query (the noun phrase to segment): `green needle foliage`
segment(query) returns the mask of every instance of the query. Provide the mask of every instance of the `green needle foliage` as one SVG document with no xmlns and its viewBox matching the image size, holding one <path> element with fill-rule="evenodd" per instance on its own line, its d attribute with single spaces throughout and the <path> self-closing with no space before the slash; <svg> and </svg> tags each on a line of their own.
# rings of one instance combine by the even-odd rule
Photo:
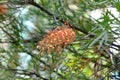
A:
<svg viewBox="0 0 120 80">
<path fill-rule="evenodd" d="M 119 42 L 120 34 L 120 20 L 119 16 L 120 8 L 120 0 L 0 0 L 0 80 L 112 80 L 110 79 L 119 80 L 120 78 L 120 46 Z M 44 46 L 44 43 L 40 43 L 45 47 L 41 46 L 41 49 L 37 49 L 38 42 L 42 40 L 47 36 L 44 36 L 53 30 L 58 26 L 62 27 L 62 28 L 66 27 L 65 24 L 66 21 L 68 26 L 75 32 L 76 36 L 75 40 L 67 46 L 63 40 L 63 45 L 59 45 L 56 48 L 56 42 L 54 42 L 54 46 L 52 46 L 53 50 L 51 54 L 45 49 L 42 48 L 47 47 L 48 47 L 46 43 L 52 40 L 58 38 L 61 34 L 53 37 L 53 39 L 47 40 Z M 92 11 L 94 14 L 94 10 L 100 12 L 101 17 L 97 18 L 91 15 Z M 58 49 L 60 53 L 59 53 L 54 49 Z M 41 52 L 45 52 L 42 55 Z M 54 32 L 52 34 L 56 35 Z M 63 36 L 66 33 L 64 32 Z M 97 17 L 99 16 L 97 13 Z M 62 40 L 64 39 L 59 39 Z"/>
</svg>

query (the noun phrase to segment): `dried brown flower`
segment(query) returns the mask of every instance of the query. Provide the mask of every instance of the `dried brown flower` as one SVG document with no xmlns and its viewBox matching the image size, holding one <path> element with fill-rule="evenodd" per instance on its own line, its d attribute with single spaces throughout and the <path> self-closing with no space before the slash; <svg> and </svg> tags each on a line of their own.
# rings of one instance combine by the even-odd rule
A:
<svg viewBox="0 0 120 80">
<path fill-rule="evenodd" d="M 72 28 L 68 27 L 63 28 L 59 27 L 57 27 L 57 28 L 51 31 L 47 34 L 45 36 L 42 40 L 38 42 L 37 48 L 41 50 L 41 54 L 42 54 L 46 51 L 48 53 L 50 53 L 54 51 L 54 50 L 58 53 L 60 53 L 63 45 L 64 47 L 69 44 L 71 44 L 74 40 L 76 35 Z"/>
</svg>

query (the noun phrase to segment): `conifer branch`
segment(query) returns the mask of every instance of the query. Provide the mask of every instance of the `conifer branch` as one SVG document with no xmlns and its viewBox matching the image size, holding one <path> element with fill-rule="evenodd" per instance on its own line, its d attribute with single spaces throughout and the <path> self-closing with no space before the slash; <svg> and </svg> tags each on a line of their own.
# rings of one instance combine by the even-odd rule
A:
<svg viewBox="0 0 120 80">
<path fill-rule="evenodd" d="M 90 33 L 82 29 L 81 29 L 70 23 L 66 20 L 64 20 L 60 18 L 54 14 L 50 12 L 50 11 L 45 8 L 43 8 L 45 7 L 37 3 L 32 0 L 29 0 L 28 4 L 30 4 L 38 8 L 42 11 L 45 12 L 45 13 L 53 18 L 55 16 L 57 17 L 55 18 L 64 24 L 66 21 L 67 23 L 70 27 L 83 33 L 89 36 L 90 37 L 95 37 L 95 34 Z"/>
</svg>

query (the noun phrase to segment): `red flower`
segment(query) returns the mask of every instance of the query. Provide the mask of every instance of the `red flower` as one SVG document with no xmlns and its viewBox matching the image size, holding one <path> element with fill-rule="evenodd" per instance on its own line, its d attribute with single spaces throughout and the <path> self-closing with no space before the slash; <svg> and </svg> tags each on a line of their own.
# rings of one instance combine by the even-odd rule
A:
<svg viewBox="0 0 120 80">
<path fill-rule="evenodd" d="M 8 11 L 5 5 L 1 4 L 0 5 L 0 15 L 7 13 Z"/>
<path fill-rule="evenodd" d="M 69 44 L 71 44 L 74 40 L 76 35 L 74 31 L 73 32 L 72 28 L 67 27 L 63 28 L 57 27 L 56 29 L 51 31 L 47 34 L 45 36 L 42 40 L 38 42 L 37 48 L 41 50 L 41 54 L 42 54 L 46 51 L 48 53 L 52 53 L 50 52 L 57 51 L 55 52 L 60 53 L 63 45 L 64 47 Z"/>
</svg>

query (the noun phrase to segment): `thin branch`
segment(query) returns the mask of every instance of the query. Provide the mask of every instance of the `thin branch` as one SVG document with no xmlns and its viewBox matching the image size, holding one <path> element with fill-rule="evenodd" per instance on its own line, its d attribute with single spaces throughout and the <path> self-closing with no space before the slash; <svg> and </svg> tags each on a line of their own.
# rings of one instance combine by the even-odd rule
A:
<svg viewBox="0 0 120 80">
<path fill-rule="evenodd" d="M 119 48 L 120 51 L 120 45 L 119 45 L 112 43 L 111 45 L 116 47 Z"/>
<path fill-rule="evenodd" d="M 39 62 L 44 64 L 47 68 L 51 68 L 51 66 L 49 65 L 39 58 L 38 58 L 30 53 L 31 52 L 27 52 L 29 55 L 39 61 Z M 66 78 L 64 76 L 53 69 L 53 72 L 57 73 L 56 74 L 64 79 Z"/>
<path fill-rule="evenodd" d="M 95 37 L 95 34 L 91 33 L 88 32 L 84 30 L 77 27 L 69 22 L 67 21 L 69 20 L 64 20 L 52 13 L 48 10 L 45 8 L 43 8 L 45 7 L 37 3 L 33 0 L 27 0 L 23 1 L 6 1 L 2 3 L 0 3 L 1 4 L 12 4 L 21 5 L 25 5 L 29 4 L 34 6 L 38 8 L 42 11 L 45 12 L 45 13 L 53 18 L 55 18 L 64 24 L 66 21 L 68 26 L 69 24 L 69 28 L 70 27 L 83 33 L 89 36 L 90 37 Z"/>
<path fill-rule="evenodd" d="M 7 31 L 2 27 L 0 27 L 0 29 L 2 29 L 13 41 L 14 39 L 12 35 L 7 32 L 9 31 Z"/>
<path fill-rule="evenodd" d="M 36 3 L 37 2 L 31 1 L 29 1 L 28 4 L 30 4 L 38 8 L 42 11 L 45 12 L 45 13 L 53 18 L 54 18 L 54 17 L 58 20 L 63 23 L 63 24 L 67 21 L 67 26 L 68 25 L 72 28 L 77 30 L 87 35 L 89 35 L 89 37 L 95 37 L 95 34 L 93 34 L 81 29 L 72 24 L 68 22 L 69 21 L 65 20 L 62 19 L 57 16 L 55 17 L 55 14 L 51 13 L 50 11 L 45 8 L 43 8 L 45 7 L 41 5 Z"/>
</svg>

